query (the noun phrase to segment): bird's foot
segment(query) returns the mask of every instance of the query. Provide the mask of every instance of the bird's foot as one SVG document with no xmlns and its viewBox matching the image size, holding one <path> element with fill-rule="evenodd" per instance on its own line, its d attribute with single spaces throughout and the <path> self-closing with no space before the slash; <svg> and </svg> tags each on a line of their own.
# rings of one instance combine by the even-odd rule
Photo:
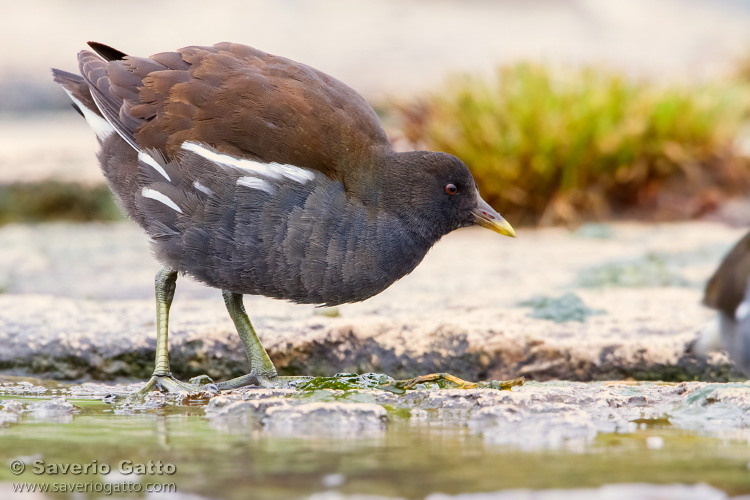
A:
<svg viewBox="0 0 750 500">
<path fill-rule="evenodd" d="M 179 380 L 171 375 L 153 375 L 149 381 L 135 394 L 144 395 L 153 390 L 162 390 L 168 393 L 186 393 L 191 394 L 204 392 L 215 393 L 224 390 L 230 390 L 248 386 L 259 386 L 263 388 L 276 388 L 293 387 L 298 383 L 308 381 L 313 377 L 297 376 L 267 376 L 251 373 L 222 382 L 214 382 L 212 378 L 207 375 L 201 375 L 190 379 L 187 383 Z"/>
<path fill-rule="evenodd" d="M 421 384 L 427 384 L 434 383 L 441 389 L 463 389 L 488 388 L 502 390 L 507 390 L 514 386 L 521 386 L 525 381 L 525 377 L 520 377 L 512 380 L 504 381 L 470 382 L 455 376 L 448 373 L 434 373 L 404 380 L 395 380 L 386 385 L 382 386 L 381 388 L 388 391 L 400 393 L 410 389 L 416 389 Z"/>
<path fill-rule="evenodd" d="M 205 375 L 191 379 L 189 383 L 179 381 L 170 374 L 166 375 L 152 375 L 151 379 L 135 394 L 144 395 L 155 389 L 164 390 L 169 393 L 181 393 L 214 392 L 218 391 L 213 383 L 201 384 L 194 383 L 194 381 L 199 380 L 211 379 Z"/>
<path fill-rule="evenodd" d="M 250 386 L 258 386 L 269 389 L 274 389 L 292 387 L 301 382 L 305 382 L 310 380 L 314 377 L 300 376 L 267 376 L 251 373 L 230 380 L 213 384 L 220 390 L 227 390 Z"/>
</svg>

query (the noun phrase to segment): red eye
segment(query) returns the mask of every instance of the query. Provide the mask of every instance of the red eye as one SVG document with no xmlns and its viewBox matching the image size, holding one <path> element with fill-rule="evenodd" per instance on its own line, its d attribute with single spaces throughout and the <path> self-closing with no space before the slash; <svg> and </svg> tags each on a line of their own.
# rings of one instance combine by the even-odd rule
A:
<svg viewBox="0 0 750 500">
<path fill-rule="evenodd" d="M 445 187 L 445 192 L 450 195 L 454 195 L 457 194 L 458 190 L 456 186 L 457 185 L 450 183 L 452 184 L 447 184 Z"/>
</svg>

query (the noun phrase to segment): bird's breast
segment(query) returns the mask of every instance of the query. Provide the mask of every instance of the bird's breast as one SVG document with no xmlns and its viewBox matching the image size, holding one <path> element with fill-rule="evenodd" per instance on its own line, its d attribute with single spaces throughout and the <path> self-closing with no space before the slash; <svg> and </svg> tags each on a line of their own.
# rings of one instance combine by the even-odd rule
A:
<svg viewBox="0 0 750 500">
<path fill-rule="evenodd" d="M 154 239 L 157 258 L 213 287 L 245 294 L 257 294 L 299 302 L 332 305 L 363 300 L 377 294 L 414 269 L 422 260 L 432 243 L 424 241 L 410 231 L 406 224 L 383 207 L 364 204 L 346 192 L 342 184 L 318 172 L 286 165 L 236 161 L 200 147 L 188 144 L 179 169 L 165 163 L 160 170 L 180 189 L 168 189 L 160 172 L 154 173 L 155 182 L 142 190 L 141 208 L 152 223 L 147 229 Z"/>
</svg>

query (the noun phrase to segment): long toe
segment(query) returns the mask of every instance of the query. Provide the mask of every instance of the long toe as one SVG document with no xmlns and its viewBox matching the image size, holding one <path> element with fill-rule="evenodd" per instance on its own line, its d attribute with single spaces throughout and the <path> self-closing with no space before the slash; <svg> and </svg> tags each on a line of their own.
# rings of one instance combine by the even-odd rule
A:
<svg viewBox="0 0 750 500">
<path fill-rule="evenodd" d="M 169 393 L 189 393 L 196 393 L 205 391 L 204 386 L 197 385 L 180 381 L 170 375 L 164 376 L 158 376 L 154 375 L 138 392 L 138 394 L 145 394 L 153 390 L 163 390 Z"/>
</svg>

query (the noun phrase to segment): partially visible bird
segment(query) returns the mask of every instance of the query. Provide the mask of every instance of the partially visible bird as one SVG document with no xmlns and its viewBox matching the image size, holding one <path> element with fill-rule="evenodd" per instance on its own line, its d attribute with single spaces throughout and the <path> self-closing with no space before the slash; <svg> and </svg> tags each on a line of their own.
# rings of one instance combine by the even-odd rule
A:
<svg viewBox="0 0 750 500">
<path fill-rule="evenodd" d="M 364 300 L 382 291 L 414 269 L 440 237 L 460 227 L 479 225 L 512 237 L 514 229 L 482 199 L 467 167 L 456 157 L 439 152 L 395 152 L 371 106 L 351 88 L 314 68 L 240 44 L 220 43 L 213 46 L 193 46 L 144 58 L 131 56 L 100 43 L 89 42 L 94 52 L 83 50 L 78 55 L 80 75 L 53 69 L 54 80 L 62 86 L 99 138 L 101 168 L 125 213 L 149 234 L 156 257 L 164 266 L 156 276 L 157 320 L 156 368 L 144 391 L 157 385 L 171 391 L 196 390 L 198 382 L 188 385 L 171 377 L 167 353 L 168 314 L 179 272 L 221 290 L 251 363 L 250 374 L 217 385 L 223 389 L 254 383 L 273 386 L 281 380 L 244 312 L 242 294 L 256 294 L 303 303 L 333 305 Z"/>
<path fill-rule="evenodd" d="M 692 349 L 701 354 L 713 350 L 724 349 L 738 369 L 750 376 L 750 232 L 734 246 L 721 263 L 707 284 L 703 301 L 706 306 L 718 310 L 717 322 L 704 328 Z"/>
</svg>

